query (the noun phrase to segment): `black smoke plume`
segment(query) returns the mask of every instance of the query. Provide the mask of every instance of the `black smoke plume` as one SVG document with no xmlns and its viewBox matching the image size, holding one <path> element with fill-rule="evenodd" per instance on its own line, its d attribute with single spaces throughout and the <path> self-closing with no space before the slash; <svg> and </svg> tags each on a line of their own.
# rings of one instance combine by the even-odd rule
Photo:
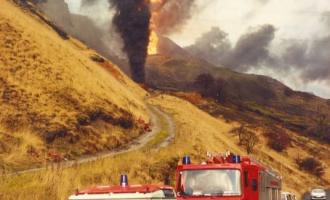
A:
<svg viewBox="0 0 330 200">
<path fill-rule="evenodd" d="M 233 49 L 229 54 L 224 60 L 224 64 L 227 66 L 231 66 L 238 69 L 245 70 L 249 69 L 249 67 L 253 66 L 257 66 L 266 62 L 270 59 L 269 47 L 275 36 L 275 30 L 274 26 L 270 25 L 263 25 L 241 36 Z"/>
<path fill-rule="evenodd" d="M 233 48 L 228 38 L 228 34 L 216 27 L 212 28 L 211 31 L 204 34 L 198 39 L 197 38 L 196 43 L 186 48 L 189 52 L 206 60 L 216 65 L 221 66 L 229 67 L 238 71 L 246 71 L 250 68 L 260 65 L 271 60 L 268 48 L 275 35 L 275 28 L 271 25 L 265 25 L 257 27 L 253 30 L 248 32 L 240 37 L 238 41 Z"/>
<path fill-rule="evenodd" d="M 228 67 L 241 72 L 246 72 L 250 70 L 257 70 L 270 69 L 275 71 L 279 71 L 285 74 L 289 74 L 293 71 L 299 73 L 299 77 L 305 82 L 320 81 L 324 81 L 330 84 L 330 58 L 329 54 L 330 44 L 330 11 L 326 11 L 320 15 L 320 20 L 323 24 L 325 29 L 324 36 L 318 37 L 308 40 L 298 40 L 294 38 L 289 38 L 283 41 L 281 45 L 282 49 L 277 56 L 270 53 L 270 46 L 275 37 L 275 28 L 271 25 L 264 25 L 241 36 L 238 41 L 233 47 L 228 39 L 227 34 L 218 28 L 214 28 L 197 39 L 194 44 L 186 48 L 189 52 L 216 65 L 221 66 Z"/>
<path fill-rule="evenodd" d="M 109 0 L 112 7 L 116 9 L 115 17 L 113 18 L 113 22 L 121 36 L 123 40 L 124 44 L 124 50 L 128 57 L 132 76 L 133 80 L 139 83 L 145 83 L 145 64 L 147 55 L 147 51 L 149 40 L 150 30 L 149 32 L 149 27 L 151 15 L 148 2 L 144 0 Z"/>
</svg>

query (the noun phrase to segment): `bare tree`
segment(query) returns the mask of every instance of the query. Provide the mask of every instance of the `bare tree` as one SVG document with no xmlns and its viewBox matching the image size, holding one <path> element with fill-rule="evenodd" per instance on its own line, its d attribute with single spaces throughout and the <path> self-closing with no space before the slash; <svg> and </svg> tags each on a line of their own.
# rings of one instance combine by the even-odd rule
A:
<svg viewBox="0 0 330 200">
<path fill-rule="evenodd" d="M 309 132 L 316 137 L 322 139 L 326 140 L 328 143 L 330 139 L 329 136 L 330 130 L 329 119 L 328 119 L 326 114 L 323 112 L 321 107 L 318 107 L 317 110 L 317 114 L 313 120 L 314 122 L 314 124 L 312 128 L 310 128 Z"/>
<path fill-rule="evenodd" d="M 224 102 L 225 100 L 225 88 L 226 82 L 224 80 L 219 78 L 219 79 L 216 80 L 214 85 L 213 92 L 213 98 L 214 98 L 219 102 Z"/>
<path fill-rule="evenodd" d="M 238 136 L 239 141 L 239 145 L 243 145 L 242 144 L 243 135 L 247 132 L 247 128 L 246 124 L 241 124 L 240 126 L 231 130 L 231 134 L 232 132 L 233 134 Z"/>
<path fill-rule="evenodd" d="M 247 154 L 248 154 L 252 153 L 255 146 L 259 143 L 259 139 L 255 133 L 251 131 L 247 130 L 242 136 L 242 146 L 244 146 L 246 150 Z"/>
</svg>

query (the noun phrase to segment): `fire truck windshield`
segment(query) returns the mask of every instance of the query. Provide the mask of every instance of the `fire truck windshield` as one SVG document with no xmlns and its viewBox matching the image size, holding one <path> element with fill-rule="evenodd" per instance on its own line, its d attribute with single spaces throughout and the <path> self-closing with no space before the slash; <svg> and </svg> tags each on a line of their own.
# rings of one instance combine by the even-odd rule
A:
<svg viewBox="0 0 330 200">
<path fill-rule="evenodd" d="M 179 195 L 186 196 L 241 196 L 241 174 L 239 170 L 228 169 L 224 169 L 218 170 L 220 169 L 212 170 L 187 170 L 181 172 L 180 185 L 180 191 Z"/>
</svg>

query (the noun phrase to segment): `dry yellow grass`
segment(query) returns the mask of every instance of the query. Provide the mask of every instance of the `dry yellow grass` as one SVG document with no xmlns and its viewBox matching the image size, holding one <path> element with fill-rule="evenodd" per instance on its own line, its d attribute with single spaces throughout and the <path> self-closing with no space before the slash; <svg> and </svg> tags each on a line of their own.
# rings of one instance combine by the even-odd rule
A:
<svg viewBox="0 0 330 200">
<path fill-rule="evenodd" d="M 42 138 L 41 144 L 45 146 L 50 147 L 71 155 L 87 153 L 115 147 L 139 135 L 140 131 L 135 128 L 127 130 L 115 123 L 122 118 L 126 119 L 128 114 L 132 114 L 132 120 L 142 117 L 148 122 L 145 105 L 143 101 L 145 91 L 122 74 L 118 81 L 118 72 L 115 77 L 105 69 L 90 60 L 90 54 L 95 53 L 73 39 L 66 41 L 61 38 L 48 26 L 37 17 L 21 9 L 9 1 L 5 0 L 0 0 L 0 116 L 0 126 L 4 134 L 23 136 L 25 132 Z M 0 151 L 0 166 L 5 165 L 8 159 L 2 156 Z M 112 71 L 118 68 L 112 65 Z M 51 141 L 46 146 L 45 140 Z M 104 123 L 104 118 L 110 119 Z M 82 133 L 85 137 L 80 137 Z"/>
<path fill-rule="evenodd" d="M 208 150 L 216 152 L 231 149 L 241 153 L 243 152 L 231 142 L 224 138 L 233 126 L 223 121 L 217 120 L 196 108 L 191 104 L 177 98 L 165 96 L 155 98 L 149 101 L 153 104 L 160 105 L 168 112 L 172 113 L 176 122 L 177 135 L 175 137 L 174 143 L 165 148 L 157 149 L 148 149 L 144 148 L 140 151 L 123 154 L 115 157 L 86 164 L 68 169 L 49 170 L 32 174 L 27 174 L 15 177 L 9 177 L 2 179 L 0 189 L 1 199 L 10 199 L 14 197 L 21 199 L 27 198 L 32 199 L 66 199 L 76 188 L 80 188 L 97 184 L 117 184 L 119 174 L 124 172 L 129 173 L 130 183 L 155 183 L 162 182 L 168 176 L 173 176 L 175 167 L 181 156 L 185 154 L 191 154 L 196 162 L 200 162 L 204 158 Z M 189 117 L 186 116 L 189 112 Z"/>
<path fill-rule="evenodd" d="M 35 153 L 39 151 L 40 153 L 44 148 L 44 144 L 42 140 L 37 136 L 28 131 L 24 131 L 17 133 L 8 134 L 0 130 L 0 151 L 2 155 L 0 156 L 1 162 L 6 164 L 1 166 L 0 171 L 5 171 L 10 168 L 14 166 L 19 168 L 19 166 L 30 166 L 42 162 L 42 158 L 44 158 L 44 155 L 36 155 Z"/>
</svg>

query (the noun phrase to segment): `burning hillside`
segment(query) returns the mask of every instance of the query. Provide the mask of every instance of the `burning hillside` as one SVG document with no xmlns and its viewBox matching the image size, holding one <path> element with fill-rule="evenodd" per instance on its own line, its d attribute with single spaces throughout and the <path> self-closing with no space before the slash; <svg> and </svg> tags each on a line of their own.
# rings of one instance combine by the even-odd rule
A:
<svg viewBox="0 0 330 200">
<path fill-rule="evenodd" d="M 115 11 L 114 17 L 104 18 L 107 21 L 101 21 L 86 13 L 71 13 L 67 4 L 64 0 L 59 0 L 37 1 L 31 0 L 28 2 L 36 3 L 41 11 L 58 26 L 68 33 L 81 40 L 90 47 L 96 50 L 106 57 L 113 60 L 124 57 L 121 53 L 125 53 L 129 64 L 132 77 L 136 82 L 141 83 L 145 82 L 145 71 L 144 67 L 147 56 L 158 54 L 160 38 L 181 30 L 182 27 L 191 16 L 191 12 L 194 8 L 195 0 L 183 0 L 179 1 L 173 0 L 141 0 L 135 1 L 123 0 L 119 1 L 113 0 L 108 0 L 108 5 L 103 1 L 82 1 L 80 10 L 89 9 L 95 11 L 90 13 L 100 12 L 100 8 L 109 12 Z M 115 43 L 113 39 L 119 33 L 122 39 Z M 92 7 L 98 4 L 102 4 L 100 6 Z M 115 28 L 111 27 L 111 21 Z M 122 48 L 123 52 L 119 50 Z M 86 27 L 88 31 L 85 31 Z"/>
<path fill-rule="evenodd" d="M 192 6 L 194 1 L 155 0 L 140 0 L 136 1 L 122 0 L 123 1 L 109 0 L 112 7 L 116 9 L 116 13 L 113 19 L 113 23 L 114 23 L 123 40 L 124 46 L 123 50 L 127 54 L 131 70 L 133 80 L 139 83 L 145 83 L 145 71 L 144 67 L 147 55 L 157 54 L 159 39 L 158 35 L 168 34 L 174 31 L 182 25 L 189 16 L 187 13 Z"/>
<path fill-rule="evenodd" d="M 194 0 L 183 0 L 179 1 L 171 0 L 150 0 L 150 7 L 152 15 L 150 22 L 150 36 L 148 50 L 148 55 L 153 55 L 158 53 L 159 44 L 160 36 L 165 36 L 169 34 L 180 30 L 185 23 L 191 16 L 190 14 L 195 2 Z"/>
</svg>

